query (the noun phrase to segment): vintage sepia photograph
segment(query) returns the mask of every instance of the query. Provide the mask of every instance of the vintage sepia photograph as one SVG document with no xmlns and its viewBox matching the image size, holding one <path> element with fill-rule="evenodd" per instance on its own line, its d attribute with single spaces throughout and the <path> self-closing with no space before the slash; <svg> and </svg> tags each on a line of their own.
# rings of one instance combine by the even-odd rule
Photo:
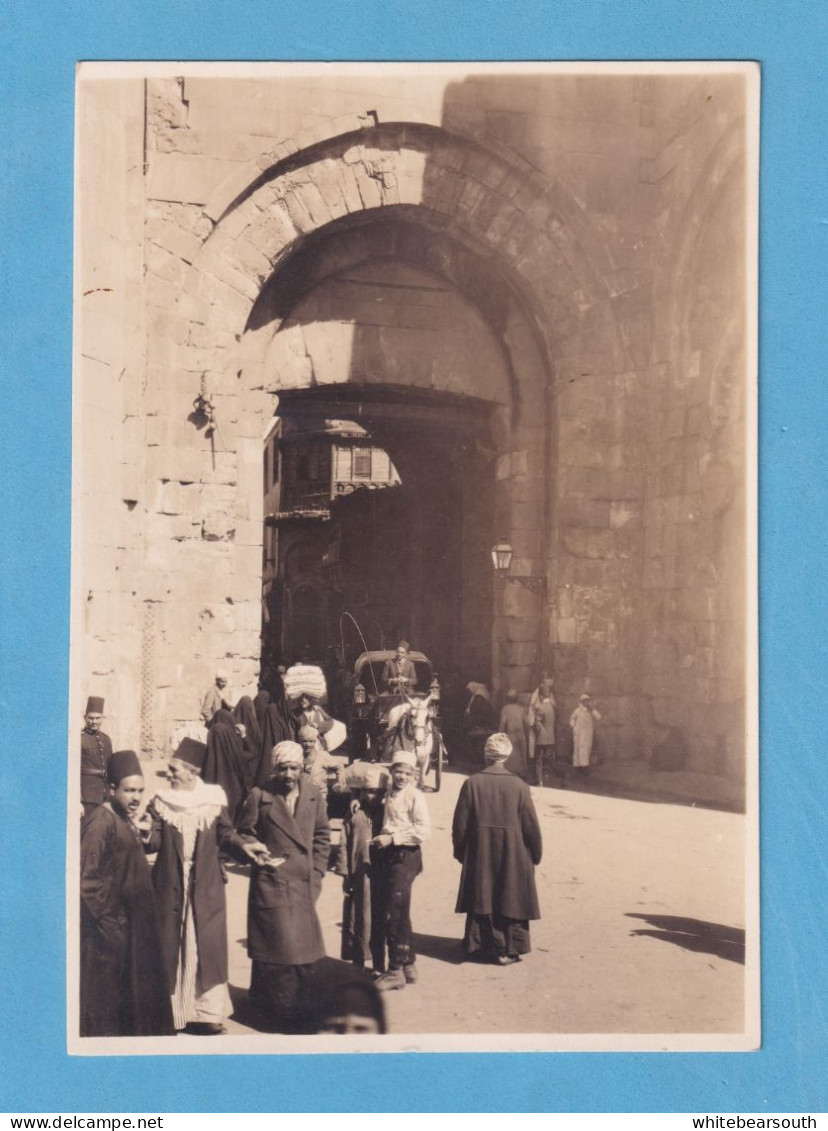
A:
<svg viewBox="0 0 828 1131">
<path fill-rule="evenodd" d="M 745 1050 L 759 1047 L 756 437 L 759 73 L 755 63 L 169 63 L 81 63 L 76 88 L 71 665 L 67 858 L 68 1051 L 75 1055 L 536 1050 Z"/>
</svg>

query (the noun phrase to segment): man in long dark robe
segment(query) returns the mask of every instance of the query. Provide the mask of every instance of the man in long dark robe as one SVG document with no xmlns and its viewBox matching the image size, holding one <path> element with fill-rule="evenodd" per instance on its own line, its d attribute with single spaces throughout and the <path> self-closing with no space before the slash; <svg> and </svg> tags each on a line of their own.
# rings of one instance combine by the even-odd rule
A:
<svg viewBox="0 0 828 1131">
<path fill-rule="evenodd" d="M 151 876 L 135 821 L 145 785 L 139 761 L 133 750 L 113 753 L 106 766 L 110 797 L 84 820 L 81 845 L 81 961 L 80 1036 L 158 1036 L 174 1034 L 171 1010 L 163 969 L 157 916 Z"/>
<path fill-rule="evenodd" d="M 236 850 L 236 855 L 253 863 L 249 894 L 247 946 L 252 962 L 250 1000 L 261 1011 L 268 1027 L 283 1032 L 295 1032 L 301 1025 L 298 994 L 313 975 L 314 964 L 326 954 L 316 905 L 328 864 L 330 833 L 324 798 L 303 773 L 303 749 L 297 744 L 286 740 L 274 747 L 272 778 L 266 789 L 254 788 L 247 797 L 234 834 L 227 843 Z"/>
<path fill-rule="evenodd" d="M 540 918 L 533 868 L 541 861 L 542 847 L 540 828 L 528 785 L 505 769 L 504 763 L 511 753 L 511 742 L 505 734 L 494 734 L 487 740 L 485 748 L 486 768 L 466 780 L 461 789 L 454 815 L 452 833 L 454 856 L 463 866 L 455 911 L 467 915 L 463 944 L 467 954 L 489 960 L 499 965 L 510 965 L 530 950 L 529 921 Z"/>
<path fill-rule="evenodd" d="M 110 737 L 101 731 L 104 706 L 104 698 L 89 696 L 87 703 L 81 740 L 81 798 L 84 816 L 88 816 L 96 806 L 103 804 L 107 797 L 106 774 L 107 762 L 113 751 Z"/>
</svg>

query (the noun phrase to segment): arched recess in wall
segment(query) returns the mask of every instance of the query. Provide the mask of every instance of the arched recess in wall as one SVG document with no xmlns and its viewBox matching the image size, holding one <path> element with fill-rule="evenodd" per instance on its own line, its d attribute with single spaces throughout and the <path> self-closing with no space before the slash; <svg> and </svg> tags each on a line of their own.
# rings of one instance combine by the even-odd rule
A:
<svg viewBox="0 0 828 1131">
<path fill-rule="evenodd" d="M 660 663 L 659 678 L 672 681 L 677 714 L 659 713 L 658 723 L 681 725 L 691 737 L 694 765 L 739 778 L 745 773 L 746 537 L 749 523 L 746 492 L 747 452 L 746 405 L 752 394 L 747 369 L 748 324 L 746 294 L 748 192 L 744 119 L 736 118 L 713 142 L 692 183 L 687 186 L 684 207 L 672 222 L 673 239 L 663 254 L 661 274 L 653 283 L 665 300 L 657 331 L 665 360 L 659 367 L 656 392 L 682 407 L 684 428 L 671 442 L 685 454 L 683 488 L 693 505 L 687 508 L 688 522 L 679 533 L 680 567 L 675 579 L 676 612 L 659 619 L 649 630 L 654 648 L 672 647 L 681 658 L 672 667 Z M 687 646 L 689 610 L 700 593 L 706 596 L 706 607 L 689 630 L 705 640 L 703 679 L 698 658 Z"/>
<path fill-rule="evenodd" d="M 694 307 L 693 291 L 697 286 L 697 265 L 700 247 L 709 230 L 711 221 L 725 194 L 736 192 L 741 195 L 741 210 L 745 207 L 745 182 L 744 119 L 740 118 L 730 124 L 718 140 L 701 169 L 691 191 L 687 192 L 687 203 L 676 226 L 676 238 L 670 255 L 666 260 L 668 267 L 664 277 L 656 280 L 655 286 L 663 289 L 670 299 L 664 329 L 675 336 L 678 356 L 689 355 L 688 328 Z M 744 223 L 744 211 L 739 212 Z"/>
<path fill-rule="evenodd" d="M 703 395 L 703 419 L 695 426 L 707 443 L 701 483 L 701 506 L 705 517 L 719 520 L 743 491 L 745 449 L 744 426 L 748 389 L 744 371 L 747 359 L 746 255 L 747 243 L 747 198 L 744 120 L 739 117 L 722 133 L 699 173 L 677 227 L 677 237 L 665 291 L 671 298 L 666 324 L 673 338 L 673 380 L 682 387 L 696 381 Z M 722 560 L 702 582 L 718 582 L 729 556 L 722 553 Z M 742 561 L 742 551 L 729 554 L 730 563 Z M 730 580 L 736 587 L 739 577 Z"/>
</svg>

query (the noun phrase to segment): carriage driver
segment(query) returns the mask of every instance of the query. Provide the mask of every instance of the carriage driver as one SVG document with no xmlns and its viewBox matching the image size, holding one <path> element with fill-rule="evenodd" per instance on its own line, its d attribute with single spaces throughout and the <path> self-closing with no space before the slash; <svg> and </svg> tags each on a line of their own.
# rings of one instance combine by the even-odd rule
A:
<svg viewBox="0 0 828 1131">
<path fill-rule="evenodd" d="M 401 640 L 397 645 L 395 657 L 385 662 L 382 674 L 382 682 L 385 689 L 392 692 L 407 693 L 416 685 L 417 677 L 415 666 L 408 656 L 410 646 L 407 641 Z"/>
</svg>

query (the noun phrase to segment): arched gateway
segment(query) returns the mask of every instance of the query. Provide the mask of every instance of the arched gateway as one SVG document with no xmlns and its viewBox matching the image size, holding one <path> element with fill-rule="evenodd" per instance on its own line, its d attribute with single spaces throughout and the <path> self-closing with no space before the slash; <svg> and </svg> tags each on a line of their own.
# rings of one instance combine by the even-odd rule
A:
<svg viewBox="0 0 828 1131">
<path fill-rule="evenodd" d="M 562 721 L 586 689 L 600 702 L 606 755 L 643 758 L 673 729 L 683 731 L 691 768 L 741 776 L 744 766 L 745 496 L 744 81 L 739 77 L 475 73 L 456 81 L 437 75 L 400 85 L 398 77 L 316 76 L 215 79 L 194 75 L 84 85 L 82 113 L 90 125 L 89 157 L 109 154 L 80 185 L 82 242 L 77 439 L 80 493 L 73 532 L 81 563 L 73 610 L 80 685 L 72 698 L 103 693 L 125 745 L 164 750 L 177 723 L 196 716 L 201 695 L 219 663 L 247 691 L 260 666 L 263 578 L 282 562 L 273 598 L 297 626 L 288 648 L 323 645 L 344 607 L 368 625 L 370 638 L 402 632 L 432 656 L 441 674 L 530 690 L 542 664 L 553 668 Z M 263 545 L 263 446 L 276 412 L 298 435 L 307 422 L 355 422 L 392 461 L 402 486 L 352 495 L 318 522 L 343 531 L 320 546 L 277 505 Z M 488 552 L 501 537 L 514 548 L 511 573 L 533 578 L 530 588 L 495 577 Z M 347 550 L 385 537 L 388 577 Z"/>
<path fill-rule="evenodd" d="M 415 600 L 421 607 L 407 616 L 423 645 L 439 656 L 444 645 L 456 674 L 526 687 L 535 679 L 549 630 L 546 604 L 528 590 L 494 585 L 489 551 L 497 537 L 507 537 L 515 552 L 514 573 L 541 575 L 551 561 L 548 481 L 555 471 L 554 410 L 551 394 L 554 358 L 573 346 L 587 311 L 593 327 L 600 324 L 602 302 L 594 286 L 595 271 L 566 214 L 575 210 L 559 186 L 542 181 L 523 163 L 432 127 L 402 123 L 346 132 L 261 162 L 204 209 L 217 222 L 193 259 L 166 333 L 178 341 L 176 382 L 184 400 L 202 394 L 210 403 L 216 429 L 192 429 L 192 443 L 207 453 L 210 433 L 216 474 L 202 474 L 200 502 L 215 560 L 215 596 L 208 606 L 232 600 L 232 613 L 208 617 L 192 603 L 192 614 L 212 640 L 200 639 L 201 650 L 228 659 L 240 684 L 252 683 L 258 663 L 261 535 L 261 440 L 276 407 L 361 419 L 391 455 L 421 504 L 412 515 L 421 555 Z M 451 498 L 455 546 L 447 556 L 425 531 L 442 529 L 438 514 Z M 162 714 L 183 714 L 168 692 Z M 439 303 L 417 307 L 416 299 L 430 291 Z M 604 339 L 613 345 L 612 318 L 607 310 Z M 186 577 L 174 599 L 188 604 Z M 359 283 L 376 301 L 358 302 Z"/>
</svg>

